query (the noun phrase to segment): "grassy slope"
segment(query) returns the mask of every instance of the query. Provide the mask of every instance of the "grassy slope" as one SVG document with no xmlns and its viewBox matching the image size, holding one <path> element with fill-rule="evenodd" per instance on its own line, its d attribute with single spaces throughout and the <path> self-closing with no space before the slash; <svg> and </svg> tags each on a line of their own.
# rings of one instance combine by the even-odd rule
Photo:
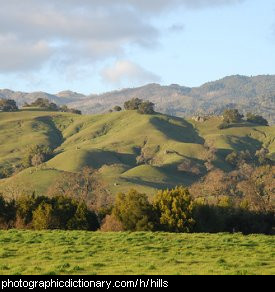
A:
<svg viewBox="0 0 275 292">
<path fill-rule="evenodd" d="M 99 169 L 100 177 L 108 187 L 109 191 L 114 193 L 134 186 L 141 191 L 153 192 L 157 188 L 164 188 L 179 184 L 190 184 L 193 178 L 177 171 L 176 167 L 186 156 L 202 163 L 205 156 L 205 149 L 203 145 L 206 141 L 213 144 L 219 151 L 219 165 L 223 168 L 229 168 L 224 162 L 224 156 L 232 150 L 250 149 L 254 150 L 264 145 L 270 148 L 272 158 L 275 152 L 275 127 L 262 127 L 251 124 L 244 125 L 220 131 L 216 128 L 220 121 L 218 117 L 202 123 L 157 114 L 152 116 L 138 114 L 133 111 L 116 112 L 107 114 L 82 116 L 65 113 L 29 111 L 15 113 L 0 113 L 0 164 L 15 164 L 19 162 L 23 155 L 26 148 L 31 144 L 46 144 L 55 148 L 56 156 L 47 163 L 45 169 L 27 169 L 11 178 L 0 181 L 0 187 L 5 188 L 12 185 L 21 185 L 41 193 L 46 192 L 49 185 L 64 171 L 76 172 L 86 165 Z M 136 165 L 136 158 L 140 153 L 141 149 L 153 157 L 152 165 Z"/>
<path fill-rule="evenodd" d="M 0 231 L 0 274 L 114 274 L 271 274 L 275 274 L 275 257 L 274 240 L 273 236 L 257 235 L 244 236 L 240 234 L 179 234 L 143 232 L 135 233 L 110 233 L 75 231 L 27 231 L 12 230 L 8 231 Z"/>
</svg>

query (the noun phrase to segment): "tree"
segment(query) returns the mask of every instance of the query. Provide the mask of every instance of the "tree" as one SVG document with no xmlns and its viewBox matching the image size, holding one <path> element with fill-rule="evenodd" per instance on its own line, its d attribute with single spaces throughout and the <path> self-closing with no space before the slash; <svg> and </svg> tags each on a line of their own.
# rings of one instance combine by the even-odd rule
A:
<svg viewBox="0 0 275 292">
<path fill-rule="evenodd" d="M 113 215 L 122 223 L 124 230 L 136 231 L 147 230 L 152 230 L 154 226 L 153 223 L 153 212 L 152 205 L 150 204 L 146 195 L 138 193 L 136 190 L 130 190 L 127 194 L 119 193 L 116 198 L 113 210 Z"/>
<path fill-rule="evenodd" d="M 33 228 L 37 230 L 52 229 L 53 229 L 56 227 L 58 227 L 55 221 L 54 212 L 52 205 L 49 203 L 43 202 L 34 210 L 33 214 L 32 223 Z"/>
<path fill-rule="evenodd" d="M 127 110 L 137 110 L 142 103 L 143 101 L 141 99 L 137 98 L 133 98 L 130 100 L 125 102 L 124 104 L 124 108 Z"/>
<path fill-rule="evenodd" d="M 177 167 L 178 171 L 187 173 L 195 175 L 200 175 L 202 173 L 201 168 L 199 164 L 194 162 L 190 159 L 184 159 Z"/>
<path fill-rule="evenodd" d="M 104 219 L 101 226 L 100 230 L 104 232 L 116 232 L 123 231 L 123 226 L 121 222 L 112 214 L 111 215 L 107 215 Z"/>
<path fill-rule="evenodd" d="M 262 116 L 253 114 L 249 112 L 250 113 L 247 113 L 246 117 L 248 122 L 254 123 L 259 125 L 268 126 L 268 121 L 264 118 Z"/>
<path fill-rule="evenodd" d="M 193 207 L 193 203 L 189 192 L 187 188 L 181 187 L 176 187 L 175 189 L 169 190 L 160 191 L 158 192 L 154 201 L 154 206 L 156 211 L 158 215 L 159 220 L 160 228 L 172 232 L 191 232 L 195 222 L 192 216 Z"/>
<path fill-rule="evenodd" d="M 26 167 L 37 166 L 42 163 L 48 160 L 52 157 L 53 152 L 52 152 L 51 148 L 45 145 L 33 145 L 27 149 L 25 156 L 23 160 L 23 166 Z"/>
<path fill-rule="evenodd" d="M 152 102 L 146 101 L 144 102 L 142 102 L 138 107 L 138 113 L 143 114 L 153 114 L 154 112 L 154 104 Z"/>
<path fill-rule="evenodd" d="M 243 115 L 239 113 L 240 112 L 236 109 L 226 109 L 223 114 L 223 118 L 224 122 L 229 123 L 237 123 L 242 121 Z"/>
<path fill-rule="evenodd" d="M 87 230 L 94 231 L 98 229 L 99 225 L 97 217 L 95 213 L 87 208 L 87 206 L 84 201 L 81 201 L 77 206 L 77 208 L 73 217 L 69 220 L 67 224 L 67 228 L 73 230 Z"/>
<path fill-rule="evenodd" d="M 0 193 L 0 230 L 1 228 L 5 228 L 5 229 L 10 227 L 13 226 L 14 220 L 15 222 L 16 212 L 15 204 L 14 200 L 6 201 L 2 195 Z"/>
<path fill-rule="evenodd" d="M 15 101 L 10 99 L 0 99 L 0 111 L 7 112 L 9 112 L 18 111 L 18 108 Z"/>
<path fill-rule="evenodd" d="M 256 151 L 255 156 L 257 157 L 258 161 L 259 164 L 262 165 L 268 164 L 272 164 L 272 161 L 268 158 L 269 152 L 270 151 L 266 148 L 261 148 L 261 149 Z"/>
<path fill-rule="evenodd" d="M 114 111 L 118 111 L 117 112 L 122 110 L 123 109 L 119 106 L 115 106 L 113 109 Z"/>
</svg>

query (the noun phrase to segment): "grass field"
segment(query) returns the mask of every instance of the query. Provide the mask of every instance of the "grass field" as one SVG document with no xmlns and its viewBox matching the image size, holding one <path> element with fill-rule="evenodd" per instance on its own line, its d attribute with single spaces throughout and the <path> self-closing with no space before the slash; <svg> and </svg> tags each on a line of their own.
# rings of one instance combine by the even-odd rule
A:
<svg viewBox="0 0 275 292">
<path fill-rule="evenodd" d="M 75 231 L 28 231 L 10 230 L 8 231 L 0 231 L 0 274 L 87 274 L 91 275 L 98 274 L 193 274 L 275 274 L 275 243 L 274 236 L 256 235 L 244 236 L 240 234 L 180 234 L 143 232 L 133 233 L 110 233 Z"/>
<path fill-rule="evenodd" d="M 89 166 L 98 170 L 104 186 L 112 194 L 128 190 L 133 187 L 141 192 L 145 192 L 149 195 L 155 193 L 156 189 L 164 188 L 183 184 L 187 186 L 194 182 L 195 178 L 177 170 L 177 166 L 186 158 L 196 161 L 203 167 L 207 150 L 204 146 L 205 142 L 212 145 L 217 149 L 216 165 L 225 170 L 230 170 L 230 166 L 225 161 L 225 155 L 234 150 L 238 151 L 248 149 L 254 151 L 263 147 L 269 148 L 271 158 L 275 160 L 275 127 L 258 126 L 254 124 L 244 123 L 225 130 L 218 130 L 217 126 L 221 123 L 221 119 L 217 117 L 202 123 L 169 116 L 161 114 L 149 115 L 142 115 L 134 111 L 125 111 L 109 113 L 98 115 L 78 115 L 67 113 L 40 111 L 21 111 L 13 113 L 0 113 L 0 167 L 7 165 L 16 165 L 21 161 L 27 148 L 32 144 L 42 144 L 51 146 L 54 150 L 55 156 L 45 164 L 43 169 L 29 169 L 22 171 L 10 178 L 0 180 L 0 190 L 20 185 L 20 189 L 29 189 L 39 194 L 45 194 L 48 188 L 63 171 L 76 172 L 85 166 Z M 137 165 L 136 158 L 142 153 L 151 159 L 149 165 Z"/>
</svg>

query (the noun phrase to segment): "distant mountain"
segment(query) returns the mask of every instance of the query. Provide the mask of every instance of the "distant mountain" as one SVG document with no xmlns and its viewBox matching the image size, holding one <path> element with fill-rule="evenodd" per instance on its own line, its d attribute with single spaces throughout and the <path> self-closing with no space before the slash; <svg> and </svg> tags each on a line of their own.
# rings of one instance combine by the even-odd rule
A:
<svg viewBox="0 0 275 292">
<path fill-rule="evenodd" d="M 236 107 L 242 112 L 246 112 L 250 111 L 262 115 L 269 120 L 270 124 L 275 124 L 275 75 L 265 75 L 250 77 L 238 75 L 226 77 L 217 81 L 206 83 L 199 87 L 195 87 L 191 88 L 174 84 L 167 86 L 162 86 L 158 84 L 150 84 L 136 88 L 129 88 L 117 91 L 113 91 L 98 95 L 93 94 L 88 96 L 70 91 L 64 91 L 54 95 L 41 92 L 29 93 L 15 92 L 8 90 L 0 90 L 0 97 L 15 99 L 20 106 L 26 101 L 29 102 L 39 97 L 45 97 L 58 104 L 67 104 L 71 107 L 79 108 L 84 113 L 101 113 L 106 111 L 116 105 L 121 105 L 130 98 L 137 97 L 150 100 L 156 104 L 156 110 L 163 113 L 176 116 L 191 116 L 197 114 L 218 114 L 222 113 L 224 109 Z"/>
</svg>

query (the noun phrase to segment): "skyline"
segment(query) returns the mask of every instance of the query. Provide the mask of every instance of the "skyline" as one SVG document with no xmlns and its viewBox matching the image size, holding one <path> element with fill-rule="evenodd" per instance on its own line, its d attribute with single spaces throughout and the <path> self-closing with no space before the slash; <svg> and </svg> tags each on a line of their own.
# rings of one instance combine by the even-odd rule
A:
<svg viewBox="0 0 275 292">
<path fill-rule="evenodd" d="M 17 91 L 44 91 L 54 93 L 65 90 L 70 90 L 87 94 L 100 93 L 123 88 L 140 86 L 150 83 L 158 83 L 162 85 L 177 84 L 192 87 L 199 86 L 206 82 L 217 80 L 229 75 L 244 75 L 249 76 L 274 74 L 275 56 L 275 3 L 271 0 L 260 1 L 254 0 L 225 0 L 221 1 L 211 0 L 173 0 L 168 2 L 160 0 L 119 0 L 114 3 L 109 0 L 98 1 L 50 0 L 46 3 L 40 0 L 26 0 L 23 5 L 19 0 L 0 1 L 1 7 L 0 18 L 0 88 L 7 88 Z"/>
</svg>

